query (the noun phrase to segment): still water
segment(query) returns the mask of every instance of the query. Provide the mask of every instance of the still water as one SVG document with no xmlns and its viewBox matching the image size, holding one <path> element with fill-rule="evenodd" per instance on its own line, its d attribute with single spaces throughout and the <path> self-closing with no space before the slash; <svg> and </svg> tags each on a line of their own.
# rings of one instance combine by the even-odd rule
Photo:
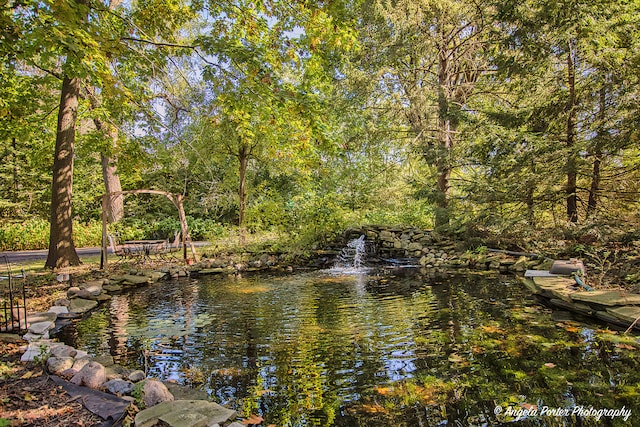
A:
<svg viewBox="0 0 640 427">
<path fill-rule="evenodd" d="M 554 426 L 575 425 L 640 425 L 640 367 L 636 337 L 599 329 L 602 325 L 584 324 L 538 305 L 514 277 L 471 275 L 443 277 L 424 276 L 413 268 L 370 270 L 363 273 L 342 274 L 338 271 L 316 271 L 283 276 L 203 277 L 196 280 L 166 282 L 114 296 L 112 301 L 64 333 L 65 342 L 95 354 L 109 353 L 121 365 L 148 370 L 149 375 L 205 390 L 213 400 L 238 411 L 240 415 L 260 414 L 267 426 L 465 426 L 500 425 L 525 415 L 518 425 Z M 600 415 L 597 410 L 618 410 L 621 414 Z M 624 410 L 631 411 L 625 422 Z"/>
</svg>

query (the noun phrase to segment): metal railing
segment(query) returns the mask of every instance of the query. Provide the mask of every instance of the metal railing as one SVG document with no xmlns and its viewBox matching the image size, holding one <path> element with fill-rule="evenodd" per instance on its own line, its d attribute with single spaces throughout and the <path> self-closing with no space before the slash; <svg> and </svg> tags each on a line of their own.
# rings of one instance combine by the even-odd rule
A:
<svg viewBox="0 0 640 427">
<path fill-rule="evenodd" d="M 0 322 L 0 328 L 1 332 L 20 333 L 27 330 L 27 326 L 26 292 L 25 287 L 25 272 L 22 268 L 22 288 L 18 290 L 14 283 L 14 278 L 11 272 L 8 257 L 4 255 L 8 277 L 8 296 L 3 298 L 2 309 L 3 316 Z"/>
</svg>

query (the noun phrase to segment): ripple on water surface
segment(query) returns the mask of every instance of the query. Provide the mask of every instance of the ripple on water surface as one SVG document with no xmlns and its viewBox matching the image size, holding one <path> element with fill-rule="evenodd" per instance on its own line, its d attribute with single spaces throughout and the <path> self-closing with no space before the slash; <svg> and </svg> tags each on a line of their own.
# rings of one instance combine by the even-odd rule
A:
<svg viewBox="0 0 640 427">
<path fill-rule="evenodd" d="M 549 311 L 536 305 L 518 282 L 509 278 L 474 275 L 436 278 L 422 275 L 414 269 L 366 270 L 342 272 L 335 270 L 283 276 L 260 275 L 248 277 L 204 277 L 197 281 L 166 282 L 113 297 L 112 301 L 62 335 L 68 343 L 93 353 L 110 352 L 119 363 L 133 367 L 147 367 L 151 376 L 176 381 L 206 390 L 212 398 L 244 413 L 259 413 L 270 423 L 283 426 L 490 425 L 509 418 L 495 418 L 495 405 L 545 405 L 558 407 L 575 404 L 632 408 L 640 416 L 638 389 L 639 377 L 635 341 L 578 324 L 554 324 Z M 524 422 L 534 425 L 567 425 L 569 419 L 529 419 Z"/>
</svg>

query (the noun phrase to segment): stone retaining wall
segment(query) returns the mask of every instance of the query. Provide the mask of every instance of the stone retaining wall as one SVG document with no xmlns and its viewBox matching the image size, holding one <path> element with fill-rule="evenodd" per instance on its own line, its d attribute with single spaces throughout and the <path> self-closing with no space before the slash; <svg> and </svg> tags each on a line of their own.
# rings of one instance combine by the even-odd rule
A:
<svg viewBox="0 0 640 427">
<path fill-rule="evenodd" d="M 385 261 L 402 258 L 413 259 L 423 267 L 447 269 L 466 268 L 481 270 L 491 270 L 521 272 L 534 268 L 544 268 L 549 261 L 535 256 L 516 255 L 503 251 L 494 251 L 484 248 L 478 251 L 467 250 L 463 242 L 456 242 L 441 235 L 434 231 L 405 226 L 366 225 L 361 227 L 348 229 L 336 243 L 334 248 L 337 252 L 350 240 L 365 236 L 367 254 L 370 260 L 376 260 Z"/>
</svg>

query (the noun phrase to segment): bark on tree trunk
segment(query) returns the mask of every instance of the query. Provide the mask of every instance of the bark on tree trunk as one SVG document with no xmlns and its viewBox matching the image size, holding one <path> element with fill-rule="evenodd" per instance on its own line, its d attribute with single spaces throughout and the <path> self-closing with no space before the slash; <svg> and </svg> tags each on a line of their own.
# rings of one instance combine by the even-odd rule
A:
<svg viewBox="0 0 640 427">
<path fill-rule="evenodd" d="M 600 89 L 599 106 L 599 117 L 600 123 L 595 145 L 592 154 L 594 158 L 593 165 L 592 177 L 587 208 L 587 216 L 588 218 L 594 215 L 596 211 L 598 202 L 598 194 L 600 189 L 601 173 L 600 169 L 603 158 L 603 151 L 602 149 L 604 134 L 603 128 L 606 111 L 606 87 L 604 86 Z"/>
<path fill-rule="evenodd" d="M 436 214 L 435 223 L 436 229 L 448 228 L 450 222 L 449 207 L 449 195 L 451 170 L 449 157 L 452 146 L 452 137 L 451 139 L 452 126 L 449 109 L 450 105 L 449 93 L 446 93 L 449 79 L 449 72 L 448 55 L 442 50 L 439 55 L 438 74 L 438 113 L 437 130 L 438 134 L 436 162 L 437 174 L 437 191 L 435 199 L 436 205 Z"/>
<path fill-rule="evenodd" d="M 80 260 L 76 252 L 72 232 L 73 228 L 71 211 L 72 203 L 73 165 L 75 133 L 80 82 L 78 78 L 71 78 L 65 77 L 62 86 L 58 117 L 55 154 L 53 168 L 52 193 L 50 224 L 50 239 L 48 256 L 45 267 L 55 269 L 78 265 L 80 264 Z"/>
<path fill-rule="evenodd" d="M 569 221 L 574 223 L 578 221 L 577 200 L 577 172 L 575 148 L 576 126 L 576 111 L 575 74 L 575 65 L 573 57 L 574 53 L 573 43 L 570 43 L 570 48 L 567 57 L 567 79 L 569 91 L 569 99 L 567 105 L 567 133 L 566 137 L 567 155 L 566 167 L 567 175 L 566 195 L 567 217 Z"/>
<path fill-rule="evenodd" d="M 122 190 L 121 184 L 117 170 L 117 157 L 113 155 L 109 155 L 105 152 L 101 152 L 101 162 L 103 179 L 106 193 L 119 193 L 111 196 L 107 200 L 106 213 L 108 222 L 113 223 L 119 221 L 124 216 L 124 198 L 121 192 Z M 104 122 L 98 117 L 94 117 L 93 120 L 96 129 L 101 132 L 105 132 L 111 141 L 112 148 L 116 148 L 118 139 L 118 129 L 114 126 Z M 92 89 L 87 87 L 91 108 L 92 111 L 100 107 L 100 101 Z"/>
<path fill-rule="evenodd" d="M 249 156 L 247 148 L 244 144 L 238 152 L 239 166 L 239 187 L 238 191 L 239 199 L 239 221 L 238 219 L 239 227 L 242 228 L 245 220 L 246 202 L 246 175 L 248 164 L 248 160 Z"/>
<path fill-rule="evenodd" d="M 115 157 L 110 157 L 101 152 L 102 171 L 105 188 L 105 193 L 117 193 L 122 191 L 121 183 L 117 171 L 117 161 Z M 108 222 L 113 223 L 118 221 L 124 217 L 124 207 L 123 194 L 113 195 L 107 199 L 107 209 L 106 213 Z"/>
</svg>

